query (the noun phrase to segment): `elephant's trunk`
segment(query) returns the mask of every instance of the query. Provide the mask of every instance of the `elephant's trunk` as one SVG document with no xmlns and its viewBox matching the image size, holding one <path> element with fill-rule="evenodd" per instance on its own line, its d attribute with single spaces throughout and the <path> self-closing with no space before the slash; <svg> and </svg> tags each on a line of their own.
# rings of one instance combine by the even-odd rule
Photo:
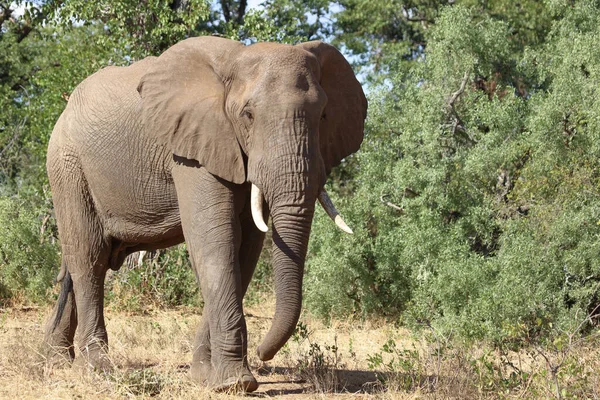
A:
<svg viewBox="0 0 600 400">
<path fill-rule="evenodd" d="M 256 171 L 260 171 L 258 182 L 263 182 L 262 188 L 271 213 L 273 230 L 273 244 L 272 259 L 276 298 L 276 310 L 271 328 L 257 351 L 260 359 L 264 361 L 272 359 L 277 352 L 291 336 L 299 319 L 302 303 L 302 284 L 305 260 L 316 200 L 325 179 L 318 147 L 318 135 L 312 133 L 303 113 L 296 112 L 292 118 L 274 121 L 272 125 L 284 132 L 274 136 L 268 151 Z"/>
<path fill-rule="evenodd" d="M 276 310 L 271 328 L 257 351 L 259 358 L 264 361 L 272 359 L 279 349 L 285 344 L 292 334 L 299 319 L 302 303 L 302 286 L 304 266 L 314 209 L 314 200 L 308 204 L 297 206 L 274 207 L 272 215 L 273 223 L 273 247 L 272 258 L 276 296 Z"/>
</svg>

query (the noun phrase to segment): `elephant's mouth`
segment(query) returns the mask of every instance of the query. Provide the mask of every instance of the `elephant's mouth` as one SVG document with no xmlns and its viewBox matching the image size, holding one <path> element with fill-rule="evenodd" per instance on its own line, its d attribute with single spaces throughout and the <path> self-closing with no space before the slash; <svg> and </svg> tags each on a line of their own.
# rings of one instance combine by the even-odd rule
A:
<svg viewBox="0 0 600 400">
<path fill-rule="evenodd" d="M 265 222 L 262 209 L 263 201 L 263 195 L 260 189 L 254 184 L 252 184 L 251 193 L 251 211 L 254 222 L 258 229 L 263 232 L 267 232 L 268 228 Z M 353 234 L 352 230 L 345 222 L 335 207 L 331 199 L 325 189 L 322 188 L 318 197 L 319 202 L 328 215 L 341 230 L 349 234 Z"/>
</svg>

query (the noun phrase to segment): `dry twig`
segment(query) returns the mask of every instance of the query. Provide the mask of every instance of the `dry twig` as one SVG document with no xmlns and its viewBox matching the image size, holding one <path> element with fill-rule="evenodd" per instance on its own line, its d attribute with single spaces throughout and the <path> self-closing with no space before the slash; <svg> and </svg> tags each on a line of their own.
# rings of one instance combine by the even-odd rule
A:
<svg viewBox="0 0 600 400">
<path fill-rule="evenodd" d="M 476 144 L 477 142 L 469 136 L 464 127 L 464 124 L 459 115 L 455 107 L 455 103 L 464 92 L 470 76 L 470 71 L 465 71 L 464 75 L 458 90 L 453 93 L 449 98 L 447 104 L 447 110 L 451 115 L 452 119 L 451 128 L 451 133 L 453 137 L 458 133 L 460 133 L 460 136 L 466 140 L 471 144 Z"/>
</svg>

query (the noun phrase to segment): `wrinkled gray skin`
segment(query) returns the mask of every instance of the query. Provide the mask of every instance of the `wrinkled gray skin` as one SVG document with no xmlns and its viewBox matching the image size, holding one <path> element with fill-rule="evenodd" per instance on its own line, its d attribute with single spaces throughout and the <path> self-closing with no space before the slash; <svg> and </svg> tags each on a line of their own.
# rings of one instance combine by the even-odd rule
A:
<svg viewBox="0 0 600 400">
<path fill-rule="evenodd" d="M 218 390 L 234 387 L 253 392 L 258 386 L 247 365 L 247 331 L 241 303 L 254 271 L 265 235 L 255 227 L 250 211 L 250 183 L 259 187 L 264 195 L 265 217 L 269 211 L 273 222 L 273 263 L 277 307 L 271 328 L 257 352 L 262 360 L 270 360 L 291 336 L 300 315 L 303 269 L 316 198 L 330 171 L 344 157 L 357 150 L 362 140 L 367 104 L 361 88 L 347 62 L 335 48 L 317 41 L 294 46 L 266 43 L 247 46 L 221 38 L 203 37 L 182 41 L 157 58 L 151 57 L 127 67 L 108 67 L 89 77 L 76 88 L 54 129 L 48 149 L 47 165 L 62 247 L 62 294 L 46 331 L 45 342 L 54 354 L 74 358 L 73 337 L 78 325 L 81 340 L 80 349 L 90 366 L 106 368 L 107 336 L 103 313 L 103 287 L 107 269 L 117 269 L 131 252 L 169 247 L 185 240 L 206 303 L 196 336 L 191 370 L 193 378 Z"/>
</svg>

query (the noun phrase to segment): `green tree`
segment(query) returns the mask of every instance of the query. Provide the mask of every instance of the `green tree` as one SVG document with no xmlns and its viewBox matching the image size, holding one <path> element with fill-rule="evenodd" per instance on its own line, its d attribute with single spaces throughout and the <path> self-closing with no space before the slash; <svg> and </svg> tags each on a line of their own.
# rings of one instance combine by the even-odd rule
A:
<svg viewBox="0 0 600 400">
<path fill-rule="evenodd" d="M 108 34 L 98 36 L 99 44 L 108 40 L 113 41 L 116 48 L 135 60 L 148 55 L 157 55 L 173 44 L 187 37 L 196 35 L 198 25 L 206 20 L 209 14 L 209 8 L 206 0 L 162 0 L 152 1 L 130 0 L 104 1 L 67 0 L 50 3 L 53 13 L 62 24 L 71 25 L 75 22 L 82 22 L 86 24 L 93 24 L 102 23 Z"/>
<path fill-rule="evenodd" d="M 0 230 L 0 305 L 5 305 L 12 299 L 17 298 L 25 302 L 45 302 L 48 298 L 49 283 L 56 277 L 56 268 L 59 263 L 57 248 L 50 218 L 46 213 L 45 204 L 37 208 L 32 207 L 29 202 L 13 198 L 3 197 L 0 201 L 0 223 L 4 228 Z"/>
<path fill-rule="evenodd" d="M 446 1 L 430 0 L 340 0 L 336 4 L 339 11 L 334 14 L 334 43 L 344 47 L 352 54 L 356 56 L 358 64 L 373 72 L 368 77 L 372 80 L 383 80 L 389 72 L 393 72 L 407 63 L 406 68 L 410 68 L 410 64 L 423 55 L 429 41 L 428 31 L 434 26 L 442 10 L 448 7 L 466 6 L 474 10 L 472 24 L 489 18 L 506 23 L 510 32 L 510 41 L 521 47 L 541 43 L 549 29 L 552 18 L 552 12 L 545 3 L 534 0 L 517 1 L 507 0 L 484 1 L 478 0 L 450 0 Z"/>
<path fill-rule="evenodd" d="M 391 65 L 386 79 L 372 89 L 366 140 L 356 161 L 354 193 L 339 198 L 340 207 L 356 228 L 354 238 L 342 237 L 321 217 L 316 219 L 307 274 L 307 304 L 322 315 L 356 312 L 360 315 L 382 314 L 435 325 L 471 337 L 487 337 L 498 341 L 548 335 L 552 327 L 568 325 L 576 316 L 592 310 L 599 302 L 600 265 L 598 261 L 600 196 L 597 114 L 597 29 L 600 10 L 596 2 L 582 1 L 575 5 L 549 9 L 556 20 L 546 34 L 533 34 L 527 46 L 515 39 L 513 25 L 497 15 L 480 13 L 478 7 L 445 6 L 424 34 L 426 45 L 422 56 L 401 67 Z"/>
</svg>

